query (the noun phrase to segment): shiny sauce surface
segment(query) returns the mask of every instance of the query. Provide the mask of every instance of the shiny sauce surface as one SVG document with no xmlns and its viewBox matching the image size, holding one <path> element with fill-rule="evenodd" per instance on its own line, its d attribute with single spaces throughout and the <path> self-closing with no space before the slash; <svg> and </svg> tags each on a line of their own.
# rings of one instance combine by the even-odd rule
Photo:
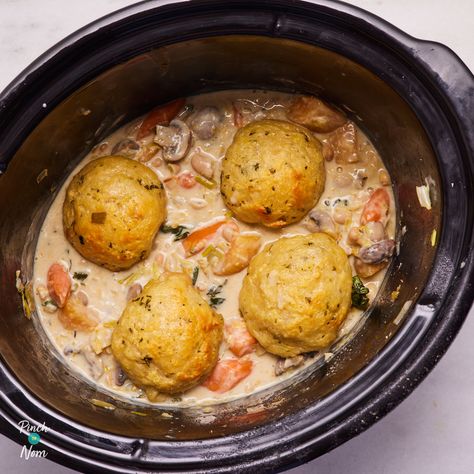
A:
<svg viewBox="0 0 474 474">
<path fill-rule="evenodd" d="M 165 271 L 185 272 L 196 279 L 196 287 L 209 302 L 213 290 L 219 300 L 216 309 L 227 322 L 240 318 L 238 300 L 239 292 L 246 270 L 223 277 L 212 272 L 206 250 L 186 258 L 181 240 L 172 233 L 158 232 L 150 256 L 127 271 L 112 272 L 84 259 L 64 237 L 62 211 L 66 188 L 72 178 L 85 164 L 98 157 L 113 154 L 123 154 L 143 162 L 157 174 L 165 186 L 167 197 L 167 226 L 184 226 L 188 231 L 232 217 L 222 200 L 219 189 L 220 163 L 239 126 L 265 118 L 288 120 L 288 110 L 296 95 L 268 91 L 240 90 L 219 92 L 190 97 L 177 117 L 187 123 L 195 111 L 211 106 L 219 111 L 222 118 L 212 139 L 201 139 L 195 136 L 185 158 L 175 164 L 164 161 L 160 149 L 153 144 L 153 134 L 137 141 L 137 133 L 144 117 L 123 126 L 98 145 L 82 160 L 63 185 L 50 208 L 39 235 L 35 257 L 34 283 L 37 314 L 46 333 L 68 366 L 99 387 L 121 397 L 148 403 L 143 391 L 126 378 L 120 377 L 119 367 L 110 350 L 111 333 L 127 302 L 127 296 L 133 285 L 145 285 L 149 280 Z M 330 232 L 349 256 L 355 254 L 354 245 L 350 244 L 349 231 L 360 225 L 361 211 L 375 189 L 384 188 L 390 196 L 390 210 L 385 229 L 386 237 L 393 239 L 395 231 L 395 209 L 388 173 L 379 155 L 363 132 L 354 125 L 357 138 L 357 159 L 352 162 L 342 163 L 328 156 L 325 162 L 326 176 L 325 190 L 314 210 L 330 217 L 330 229 L 314 229 L 322 225 L 307 216 L 298 223 L 276 230 L 237 222 L 240 232 L 256 233 L 262 237 L 262 246 L 281 237 L 307 233 L 321 230 Z M 258 345 L 255 351 L 244 356 L 254 362 L 251 374 L 226 393 L 215 393 L 200 385 L 179 396 L 164 396 L 156 403 L 179 405 L 208 404 L 248 395 L 294 375 L 317 359 L 331 354 L 331 348 L 307 358 L 303 364 L 279 375 L 275 374 L 276 358 Z M 53 262 L 59 262 L 67 268 L 73 280 L 73 292 L 79 292 L 100 323 L 92 332 L 66 330 L 58 319 L 58 309 L 52 305 L 46 290 L 46 275 Z M 183 186 L 182 176 L 200 177 L 190 162 L 195 153 L 203 154 L 213 162 L 214 170 L 212 179 L 199 179 L 190 187 Z M 350 335 L 364 313 L 353 307 L 339 331 L 340 337 Z M 372 302 L 380 287 L 386 270 L 382 269 L 373 276 L 364 279 Z M 225 338 L 219 350 L 222 358 L 232 357 Z M 225 239 L 220 240 L 207 252 L 225 251 Z M 139 145 L 139 152 L 119 145 L 130 139 Z M 330 138 L 330 134 L 316 134 L 324 145 Z"/>
</svg>

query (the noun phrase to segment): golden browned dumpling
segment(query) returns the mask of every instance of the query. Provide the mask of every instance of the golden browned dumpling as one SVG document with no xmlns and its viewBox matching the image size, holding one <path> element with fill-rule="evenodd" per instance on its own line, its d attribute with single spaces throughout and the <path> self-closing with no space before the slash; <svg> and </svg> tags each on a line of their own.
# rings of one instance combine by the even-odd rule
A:
<svg viewBox="0 0 474 474">
<path fill-rule="evenodd" d="M 185 391 L 196 385 L 207 376 L 216 364 L 223 335 L 223 318 L 213 310 L 194 287 L 189 276 L 181 273 L 166 273 L 156 280 L 151 280 L 144 288 L 140 295 L 128 303 L 113 333 L 111 346 L 113 354 L 129 378 L 138 386 L 144 389 L 150 400 L 156 400 L 159 393 L 174 394 Z"/>
<path fill-rule="evenodd" d="M 292 357 L 302 353 L 323 349 L 334 341 L 339 327 L 345 318 L 351 305 L 351 295 L 352 281 L 351 270 L 347 256 L 332 237 L 322 233 L 315 233 L 302 236 L 283 238 L 267 245 L 251 262 L 241 290 L 239 299 L 240 309 L 250 332 L 268 352 L 284 357 Z"/>
<path fill-rule="evenodd" d="M 90 162 L 76 174 L 67 188 L 63 209 L 63 224 L 66 237 L 80 254 L 87 259 L 110 270 L 115 271 L 126 269 L 147 256 L 151 249 L 154 237 L 166 217 L 166 199 L 163 186 L 154 172 L 143 164 L 124 157 L 108 156 Z"/>
<path fill-rule="evenodd" d="M 277 120 L 262 120 L 248 124 L 237 132 L 232 143 L 228 149 L 222 163 L 221 184 L 221 193 L 226 204 L 238 218 L 247 223 L 259 223 L 269 227 L 281 227 L 300 220 L 315 206 L 324 189 L 325 179 L 324 162 L 319 141 L 305 128 L 289 122 Z"/>
</svg>

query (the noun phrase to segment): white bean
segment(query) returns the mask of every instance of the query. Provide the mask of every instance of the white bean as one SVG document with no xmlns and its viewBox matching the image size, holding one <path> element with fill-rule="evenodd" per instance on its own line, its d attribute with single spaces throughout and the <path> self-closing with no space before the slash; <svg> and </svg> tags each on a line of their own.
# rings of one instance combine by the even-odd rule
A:
<svg viewBox="0 0 474 474">
<path fill-rule="evenodd" d="M 189 201 L 191 206 L 195 209 L 201 209 L 207 206 L 208 204 L 208 203 L 205 199 L 199 198 L 191 198 Z"/>
<path fill-rule="evenodd" d="M 204 177 L 208 179 L 212 178 L 214 174 L 214 161 L 212 157 L 208 155 L 201 152 L 197 152 L 192 156 L 191 161 L 191 165 L 195 171 Z"/>
<path fill-rule="evenodd" d="M 142 285 L 138 283 L 135 283 L 129 287 L 127 294 L 127 301 L 130 301 L 138 297 L 142 290 Z"/>
<path fill-rule="evenodd" d="M 336 223 L 343 225 L 349 220 L 350 216 L 350 212 L 346 209 L 340 207 L 336 207 L 334 210 L 333 214 L 333 218 Z"/>
</svg>

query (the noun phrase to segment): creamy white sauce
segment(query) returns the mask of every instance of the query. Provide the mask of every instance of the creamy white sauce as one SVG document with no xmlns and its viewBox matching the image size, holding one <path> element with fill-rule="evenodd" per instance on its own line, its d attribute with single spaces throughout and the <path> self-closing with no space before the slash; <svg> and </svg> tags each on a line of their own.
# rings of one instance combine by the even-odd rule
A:
<svg viewBox="0 0 474 474">
<path fill-rule="evenodd" d="M 195 267 L 201 267 L 196 285 L 204 297 L 211 286 L 224 285 L 221 295 L 226 301 L 216 308 L 226 321 L 239 318 L 238 296 L 245 271 L 226 277 L 215 276 L 209 268 L 208 274 L 203 270 L 207 260 L 200 254 L 186 258 L 180 241 L 175 242 L 172 234 L 158 233 L 150 257 L 126 271 L 113 273 L 82 258 L 67 241 L 63 233 L 62 208 L 66 188 L 73 176 L 87 163 L 95 158 L 109 154 L 116 143 L 125 138 L 134 139 L 142 118 L 119 129 L 93 150 L 77 167 L 59 191 L 44 221 L 37 244 L 34 272 L 34 285 L 37 290 L 45 286 L 48 269 L 53 262 L 64 262 L 72 275 L 76 272 L 85 272 L 89 275 L 83 282 L 75 280 L 73 291 L 84 291 L 87 296 L 89 309 L 99 317 L 100 323 L 92 333 L 66 330 L 59 321 L 56 312 L 47 312 L 39 295 L 35 294 L 38 316 L 50 340 L 64 357 L 64 362 L 98 386 L 123 397 L 140 398 L 140 402 L 149 403 L 142 391 L 128 380 L 120 387 L 115 382 L 117 364 L 110 352 L 110 339 L 115 321 L 119 319 L 127 301 L 128 288 L 134 283 L 146 284 L 151 278 L 166 270 L 187 272 L 191 275 Z M 190 157 L 198 150 L 214 157 L 216 165 L 214 177 L 218 185 L 211 190 L 199 184 L 190 189 L 181 188 L 171 177 L 175 172 L 161 160 L 159 153 L 146 163 L 165 183 L 168 202 L 167 224 L 172 225 L 183 225 L 192 229 L 226 218 L 229 213 L 222 200 L 219 190 L 220 163 L 235 134 L 233 104 L 238 106 L 245 123 L 263 118 L 286 119 L 286 111 L 294 95 L 261 91 L 225 91 L 187 98 L 187 104 L 192 104 L 195 110 L 212 105 L 222 111 L 224 118 L 214 138 L 204 141 L 194 137 L 192 147 L 186 158 L 179 163 L 180 173 L 187 170 L 196 174 L 190 163 Z M 336 224 L 339 244 L 350 254 L 351 249 L 347 242 L 347 234 L 350 228 L 359 225 L 361 211 L 370 194 L 368 189 L 380 187 L 379 172 L 385 168 L 375 149 L 365 135 L 359 130 L 359 163 L 339 165 L 334 160 L 326 162 L 326 188 L 316 208 L 333 214 L 339 209 L 349 210 L 350 218 L 344 225 Z M 244 357 L 252 359 L 253 369 L 250 375 L 225 394 L 214 393 L 199 385 L 178 397 L 163 397 L 158 404 L 209 404 L 240 397 L 267 387 L 293 375 L 315 361 L 310 358 L 303 366 L 276 377 L 274 373 L 276 358 L 260 349 Z M 276 231 L 238 222 L 241 232 L 257 232 L 262 236 L 263 244 L 284 236 L 309 233 L 303 221 Z M 360 320 L 362 312 L 353 307 L 340 330 L 340 337 L 347 337 Z M 376 295 L 385 274 L 383 270 L 365 281 L 371 302 Z M 393 239 L 395 228 L 395 210 L 391 188 L 387 186 L 391 201 L 390 217 L 387 226 L 387 235 Z M 357 187 L 354 178 L 361 169 L 367 177 L 363 187 Z M 225 340 L 221 347 L 221 357 L 232 357 Z M 340 186 L 342 175 L 349 178 L 350 186 Z M 191 202 L 207 204 L 199 209 L 192 207 Z M 153 140 L 151 136 L 139 142 L 144 146 Z M 327 136 L 319 134 L 318 138 L 325 140 Z M 321 353 L 331 354 L 331 348 Z"/>
</svg>

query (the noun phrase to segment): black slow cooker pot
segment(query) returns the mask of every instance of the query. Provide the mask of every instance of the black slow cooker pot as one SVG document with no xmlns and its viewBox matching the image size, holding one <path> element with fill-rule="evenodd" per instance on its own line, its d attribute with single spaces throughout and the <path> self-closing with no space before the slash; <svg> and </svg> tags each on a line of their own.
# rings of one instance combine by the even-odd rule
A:
<svg viewBox="0 0 474 474">
<path fill-rule="evenodd" d="M 460 60 L 443 45 L 413 39 L 381 19 L 349 5 L 333 1 L 206 0 L 186 2 L 149 1 L 126 8 L 85 27 L 55 46 L 24 71 L 0 96 L 0 257 L 1 273 L 0 388 L 1 432 L 20 443 L 27 441 L 16 425 L 22 418 L 48 427 L 38 446 L 47 450 L 51 459 L 86 472 L 196 472 L 247 472 L 280 470 L 319 456 L 369 427 L 404 399 L 435 365 L 457 333 L 473 301 L 473 256 L 474 78 Z M 133 405 L 96 390 L 61 363 L 34 317 L 25 318 L 15 287 L 15 271 L 19 269 L 24 284 L 31 278 L 35 243 L 44 215 L 62 181 L 91 147 L 114 129 L 161 102 L 206 91 L 243 87 L 305 92 L 318 95 L 344 108 L 372 139 L 390 171 L 399 208 L 399 249 L 379 296 L 357 336 L 328 363 L 314 367 L 286 383 L 247 398 L 209 408 L 164 409 Z M 432 210 L 419 206 L 416 186 L 429 185 Z M 113 404 L 114 410 L 92 404 L 93 399 Z"/>
</svg>

